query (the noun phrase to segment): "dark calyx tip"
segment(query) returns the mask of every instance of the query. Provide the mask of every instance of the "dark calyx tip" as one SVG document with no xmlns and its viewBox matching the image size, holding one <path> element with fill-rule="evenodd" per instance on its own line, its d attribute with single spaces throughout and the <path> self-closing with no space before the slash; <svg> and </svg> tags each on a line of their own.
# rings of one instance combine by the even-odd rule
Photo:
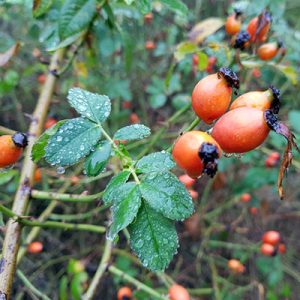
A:
<svg viewBox="0 0 300 300">
<path fill-rule="evenodd" d="M 250 39 L 250 35 L 247 31 L 243 31 L 243 30 L 238 33 L 233 46 L 235 49 L 239 49 L 244 50 L 246 44 L 249 40 Z"/>
<path fill-rule="evenodd" d="M 243 13 L 243 11 L 239 8 L 234 8 L 235 17 L 237 18 L 238 17 L 242 15 Z"/>
<path fill-rule="evenodd" d="M 217 146 L 213 144 L 209 143 L 203 143 L 200 148 L 198 154 L 202 161 L 204 165 L 204 170 L 203 172 L 212 178 L 216 173 L 218 169 L 218 164 L 219 154 Z"/>
<path fill-rule="evenodd" d="M 225 79 L 229 86 L 236 88 L 234 89 L 239 89 L 239 79 L 236 73 L 229 68 L 227 67 L 223 67 L 219 69 L 218 74 L 219 75 L 220 75 Z"/>
<path fill-rule="evenodd" d="M 27 135 L 23 133 L 18 132 L 16 133 L 12 136 L 12 139 L 14 143 L 17 147 L 24 148 L 28 145 L 28 140 Z"/>
<path fill-rule="evenodd" d="M 280 109 L 281 103 L 280 98 L 281 94 L 280 90 L 276 88 L 272 85 L 269 87 L 273 94 L 273 99 L 271 107 L 271 111 L 275 114 L 278 114 Z"/>
<path fill-rule="evenodd" d="M 263 16 L 263 17 L 266 21 L 271 23 L 273 19 L 272 14 L 268 11 L 264 11 Z"/>
<path fill-rule="evenodd" d="M 132 300 L 132 298 L 127 296 L 123 296 L 122 299 L 123 300 Z"/>
</svg>

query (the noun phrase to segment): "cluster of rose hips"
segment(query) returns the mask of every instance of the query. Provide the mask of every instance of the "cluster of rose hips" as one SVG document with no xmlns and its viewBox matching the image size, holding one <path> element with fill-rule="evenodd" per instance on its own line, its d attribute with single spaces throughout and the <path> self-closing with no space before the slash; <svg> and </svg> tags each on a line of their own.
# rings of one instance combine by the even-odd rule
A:
<svg viewBox="0 0 300 300">
<path fill-rule="evenodd" d="M 186 288 L 185 288 L 181 285 L 177 284 L 173 284 L 169 289 L 168 294 L 169 300 L 190 300 L 190 296 Z M 121 288 L 120 288 L 117 295 L 117 299 L 120 300 L 134 300 L 132 291 L 129 287 L 125 286 Z"/>
<path fill-rule="evenodd" d="M 256 52 L 257 56 L 263 61 L 270 60 L 276 56 L 276 55 L 280 54 L 280 60 L 285 56 L 286 50 L 282 42 L 281 41 L 275 42 L 263 43 L 267 40 L 272 20 L 272 16 L 269 12 L 265 10 L 258 16 L 254 18 L 249 22 L 247 26 L 246 31 L 241 30 L 242 24 L 242 20 L 243 14 L 239 9 L 235 9 L 234 13 L 229 16 L 228 17 L 225 24 L 225 30 L 228 35 L 233 36 L 232 40 L 232 44 L 234 48 L 243 50 L 253 44 L 257 45 L 260 44 Z"/>
<path fill-rule="evenodd" d="M 145 43 L 145 49 L 149 51 L 153 51 L 156 47 L 156 43 L 152 40 L 147 40 Z M 144 20 L 145 24 L 150 25 L 152 23 L 153 19 L 153 13 L 150 12 L 150 13 L 145 14 L 144 16 Z"/>
<path fill-rule="evenodd" d="M 285 136 L 287 139 L 292 136 L 287 127 L 278 121 L 277 116 L 280 106 L 280 91 L 272 86 L 265 91 L 253 91 L 241 95 L 230 104 L 231 101 L 233 88 L 239 89 L 239 80 L 236 74 L 228 68 L 223 67 L 216 73 L 205 77 L 198 82 L 195 87 L 192 94 L 192 107 L 196 115 L 207 124 L 211 124 L 216 121 L 209 133 L 195 130 L 182 134 L 175 143 L 173 148 L 172 155 L 178 166 L 182 168 L 190 177 L 196 178 L 205 173 L 213 178 L 217 170 L 218 161 L 221 156 L 223 151 L 228 154 L 240 154 L 248 152 L 256 148 L 262 144 L 268 136 L 271 129 Z"/>
<path fill-rule="evenodd" d="M 268 256 L 275 256 L 278 252 L 283 255 L 286 251 L 286 247 L 284 243 L 282 241 L 280 233 L 277 231 L 272 230 L 264 233 L 262 237 L 262 243 L 261 248 L 260 250 L 263 255 Z"/>
</svg>

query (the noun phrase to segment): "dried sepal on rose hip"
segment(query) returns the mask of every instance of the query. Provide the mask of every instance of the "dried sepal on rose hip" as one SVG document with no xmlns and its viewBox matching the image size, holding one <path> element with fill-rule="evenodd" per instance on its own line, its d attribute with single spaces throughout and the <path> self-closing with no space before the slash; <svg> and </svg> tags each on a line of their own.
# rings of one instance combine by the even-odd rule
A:
<svg viewBox="0 0 300 300">
<path fill-rule="evenodd" d="M 260 15 L 252 19 L 249 23 L 247 27 L 247 31 L 250 35 L 250 42 L 254 43 L 257 42 L 263 42 L 267 39 L 271 24 L 272 20 L 272 16 L 268 11 L 264 10 Z"/>
<path fill-rule="evenodd" d="M 238 34 L 232 38 L 231 43 L 234 49 L 238 49 L 243 50 L 249 46 L 249 44 L 250 36 L 248 32 L 241 30 L 243 31 L 238 32 Z"/>
<path fill-rule="evenodd" d="M 239 89 L 239 81 L 238 77 L 235 72 L 228 68 L 223 67 L 216 73 L 205 77 L 198 82 L 195 87 L 192 94 L 192 107 L 197 116 L 202 119 L 205 123 L 210 124 L 217 119 L 226 112 L 230 103 L 232 95 L 232 88 Z"/>
<path fill-rule="evenodd" d="M 27 135 L 23 133 L 18 132 L 13 135 L 6 135 L 0 136 L 0 168 L 4 168 L 9 166 L 15 163 L 20 157 L 25 147 L 27 146 L 28 142 Z"/>
<path fill-rule="evenodd" d="M 287 146 L 286 146 L 280 168 L 277 184 L 280 198 L 282 199 L 284 198 L 283 181 L 285 175 L 289 167 L 291 166 L 293 157 L 292 151 L 294 147 L 300 153 L 300 149 L 295 141 L 295 137 L 294 135 L 288 127 L 283 123 L 279 121 L 277 116 L 271 111 L 273 110 L 266 110 L 264 113 L 265 122 L 269 127 L 272 130 L 286 138 L 287 142 Z"/>
<path fill-rule="evenodd" d="M 204 132 L 200 131 L 191 131 L 184 134 L 178 138 L 174 145 L 172 152 L 173 157 L 178 166 L 184 170 L 190 177 L 195 178 L 199 177 L 204 173 L 212 177 L 214 176 L 217 171 L 218 161 L 222 154 L 221 148 L 215 140 L 208 134 Z"/>
</svg>

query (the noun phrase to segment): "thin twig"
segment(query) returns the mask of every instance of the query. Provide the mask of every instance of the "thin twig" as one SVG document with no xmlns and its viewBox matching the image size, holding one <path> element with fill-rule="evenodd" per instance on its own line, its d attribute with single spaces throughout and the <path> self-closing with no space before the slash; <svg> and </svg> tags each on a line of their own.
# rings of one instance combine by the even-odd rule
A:
<svg viewBox="0 0 300 300">
<path fill-rule="evenodd" d="M 59 49 L 54 54 L 52 58 L 48 75 L 45 83 L 42 89 L 33 115 L 28 134 L 29 142 L 24 160 L 22 171 L 21 170 L 20 183 L 13 204 L 13 212 L 18 215 L 24 215 L 27 209 L 30 192 L 30 188 L 34 178 L 35 165 L 31 159 L 31 153 L 32 147 L 37 137 L 41 134 L 54 89 L 56 78 L 51 71 L 57 70 L 60 62 L 64 54 L 65 49 Z M 22 227 L 21 224 L 11 219 L 8 223 L 3 245 L 1 262 L 2 270 L 0 274 L 0 295 L 4 296 L 8 300 L 10 299 L 11 290 L 14 277 Z"/>
<path fill-rule="evenodd" d="M 68 194 L 52 192 L 48 192 L 35 190 L 32 190 L 31 195 L 32 199 L 49 200 L 61 201 L 70 202 L 82 202 L 84 203 L 93 201 L 100 198 L 103 194 L 103 192 L 100 192 L 96 194 L 88 195 L 80 195 Z"/>
<path fill-rule="evenodd" d="M 141 290 L 154 297 L 157 299 L 162 300 L 166 300 L 170 299 L 166 296 L 164 296 L 159 293 L 152 288 L 146 285 L 119 269 L 114 266 L 110 266 L 108 269 L 109 272 L 113 274 L 134 285 L 140 290 Z"/>
<path fill-rule="evenodd" d="M 97 288 L 103 275 L 105 272 L 109 263 L 112 251 L 112 242 L 108 240 L 106 240 L 106 242 L 104 250 L 101 261 L 96 272 L 88 289 L 86 293 L 83 297 L 83 300 L 91 300 L 95 294 Z"/>
<path fill-rule="evenodd" d="M 50 298 L 46 295 L 39 291 L 28 279 L 25 275 L 24 273 L 19 270 L 18 269 L 16 273 L 25 286 L 35 295 L 43 300 L 50 300 Z"/>
<path fill-rule="evenodd" d="M 24 216 L 20 216 L 16 214 L 11 210 L 2 205 L 0 205 L 0 212 L 12 219 L 14 223 L 18 223 L 25 226 L 34 227 L 48 228 L 57 229 L 70 230 L 89 231 L 99 233 L 104 233 L 106 230 L 106 228 L 102 226 L 93 225 L 89 224 L 78 224 L 66 223 L 51 221 L 39 222 L 41 221 L 32 221 L 27 219 L 31 217 Z"/>
</svg>

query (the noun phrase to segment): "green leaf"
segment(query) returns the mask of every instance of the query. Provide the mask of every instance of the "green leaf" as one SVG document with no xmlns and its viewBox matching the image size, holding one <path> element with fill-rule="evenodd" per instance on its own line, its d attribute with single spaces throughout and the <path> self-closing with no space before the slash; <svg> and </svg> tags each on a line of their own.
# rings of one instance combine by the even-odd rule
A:
<svg viewBox="0 0 300 300">
<path fill-rule="evenodd" d="M 161 107 L 166 104 L 167 99 L 166 95 L 162 94 L 155 94 L 150 96 L 150 102 L 149 102 L 151 107 L 154 109 L 156 109 Z"/>
<path fill-rule="evenodd" d="M 124 0 L 124 1 L 127 5 L 131 5 L 135 0 Z"/>
<path fill-rule="evenodd" d="M 76 274 L 75 274 L 71 282 L 71 286 L 70 284 L 71 289 L 72 299 L 77 300 L 81 300 L 84 292 L 83 283 L 87 282 L 88 278 L 88 274 L 85 272 L 81 272 Z"/>
<path fill-rule="evenodd" d="M 178 14 L 183 15 L 187 15 L 188 11 L 188 7 L 182 1 L 178 0 L 160 0 L 160 2 L 164 4 L 170 9 L 174 11 Z"/>
<path fill-rule="evenodd" d="M 191 54 L 196 52 L 198 49 L 197 45 L 191 42 L 183 42 L 179 44 L 178 44 L 175 51 L 174 56 L 177 61 L 181 61 L 187 54 Z"/>
<path fill-rule="evenodd" d="M 208 55 L 203 52 L 198 52 L 200 53 L 197 53 L 199 61 L 198 66 L 199 70 L 202 71 L 206 69 L 208 64 Z"/>
<path fill-rule="evenodd" d="M 86 91 L 80 88 L 73 88 L 70 89 L 67 97 L 70 104 L 78 113 L 94 122 L 101 123 L 105 121 L 109 115 L 111 111 L 111 103 L 108 97 L 104 95 L 100 95 Z"/>
<path fill-rule="evenodd" d="M 290 124 L 293 128 L 295 130 L 299 132 L 300 132 L 300 111 L 295 110 L 291 110 L 293 111 L 290 111 L 288 115 L 288 119 Z"/>
<path fill-rule="evenodd" d="M 124 184 L 118 189 L 117 198 L 115 198 L 112 208 L 111 207 L 112 213 L 112 221 L 107 238 L 113 240 L 117 237 L 118 232 L 122 230 L 132 223 L 138 212 L 139 208 L 141 204 L 141 196 L 139 188 L 134 182 L 129 182 Z"/>
<path fill-rule="evenodd" d="M 3 215 L 0 211 L 0 227 L 1 227 L 5 225 L 4 223 L 3 216 Z"/>
<path fill-rule="evenodd" d="M 96 12 L 96 0 L 66 0 L 64 3 L 60 13 L 59 24 L 59 34 L 61 39 L 64 39 L 87 28 L 89 24 L 92 20 Z"/>
<path fill-rule="evenodd" d="M 41 16 L 47 12 L 51 6 L 53 2 L 53 0 L 34 0 L 33 3 L 32 11 L 35 18 L 37 18 Z"/>
<path fill-rule="evenodd" d="M 156 152 L 143 157 L 137 162 L 136 166 L 139 171 L 143 173 L 158 172 L 168 171 L 168 170 L 172 169 L 176 165 L 172 158 L 172 156 L 168 153 L 164 151 L 160 152 Z"/>
<path fill-rule="evenodd" d="M 62 41 L 58 41 L 58 43 L 54 44 L 50 44 L 50 46 L 45 49 L 48 51 L 54 51 L 61 48 L 64 48 L 70 45 L 74 42 L 82 35 L 87 31 L 83 31 L 78 33 L 77 33 L 68 37 Z"/>
<path fill-rule="evenodd" d="M 60 281 L 59 286 L 59 299 L 62 300 L 67 300 L 68 298 L 68 280 L 67 276 L 63 276 Z"/>
<path fill-rule="evenodd" d="M 90 176 L 96 176 L 100 174 L 102 172 L 106 165 L 108 161 L 111 154 L 111 144 L 107 141 L 102 141 L 97 146 L 95 150 L 88 156 L 85 162 L 85 170 L 87 175 Z"/>
<path fill-rule="evenodd" d="M 178 243 L 178 239 L 175 227 L 174 222 L 166 218 L 143 202 L 137 216 L 135 221 L 128 227 L 130 235 L 130 241 L 131 247 L 143 263 L 143 265 L 153 271 L 163 271 L 169 264 L 174 255 L 177 253 Z"/>
<path fill-rule="evenodd" d="M 152 0 L 139 0 L 135 2 L 137 6 L 137 7 L 141 12 L 141 13 L 145 14 L 151 11 L 152 7 Z"/>
<path fill-rule="evenodd" d="M 32 150 L 31 155 L 32 159 L 35 163 L 45 156 L 46 152 L 46 150 L 45 149 L 51 136 L 53 136 L 58 130 L 67 120 L 62 120 L 56 123 L 56 124 L 44 132 L 38 139 L 34 144 Z"/>
<path fill-rule="evenodd" d="M 116 194 L 117 189 L 125 183 L 128 179 L 131 173 L 127 170 L 125 170 L 121 172 L 113 177 L 112 178 L 106 188 L 103 195 L 103 200 L 105 204 L 107 204 L 113 201 L 117 195 Z"/>
<path fill-rule="evenodd" d="M 13 179 L 13 177 L 15 177 L 18 173 L 18 171 L 16 170 L 10 169 L 12 170 L 3 171 L 5 172 L 0 172 L 0 185 L 3 185 L 7 183 Z"/>
<path fill-rule="evenodd" d="M 297 85 L 298 81 L 298 76 L 297 72 L 295 68 L 291 66 L 281 65 L 275 65 L 274 63 L 274 66 L 280 70 L 291 82 L 293 85 Z"/>
<path fill-rule="evenodd" d="M 124 127 L 118 130 L 115 134 L 113 138 L 115 140 L 136 140 L 143 139 L 147 137 L 151 134 L 151 130 L 147 127 L 143 125 L 137 124 L 133 125 L 132 125 Z"/>
<path fill-rule="evenodd" d="M 99 125 L 91 122 L 84 118 L 75 118 L 77 119 L 72 119 L 65 122 L 54 135 L 51 136 L 48 143 L 46 147 L 46 153 L 45 157 L 47 162 L 53 165 L 66 166 L 74 164 L 87 155 L 91 151 L 92 147 L 96 145 L 99 140 L 101 136 L 101 129 Z"/>
<path fill-rule="evenodd" d="M 194 209 L 192 199 L 190 195 L 182 183 L 178 179 L 174 174 L 168 172 L 158 173 L 153 172 L 146 175 L 140 186 L 143 198 L 147 201 L 152 208 L 161 213 L 166 217 L 175 220 L 182 220 L 188 217 L 192 214 Z"/>
</svg>

